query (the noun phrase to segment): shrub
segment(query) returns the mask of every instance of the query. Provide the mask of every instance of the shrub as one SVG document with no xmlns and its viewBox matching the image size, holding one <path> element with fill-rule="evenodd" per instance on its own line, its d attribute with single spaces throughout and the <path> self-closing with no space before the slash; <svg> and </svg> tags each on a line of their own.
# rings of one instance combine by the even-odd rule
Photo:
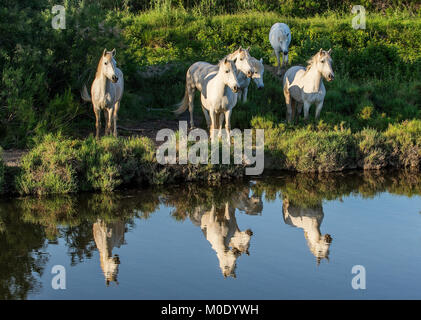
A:
<svg viewBox="0 0 421 320">
<path fill-rule="evenodd" d="M 144 177 L 152 175 L 152 170 L 148 170 L 152 164 L 154 150 L 154 146 L 151 140 L 145 137 L 140 137 L 125 139 L 120 139 L 112 137 L 103 137 L 100 141 L 90 137 L 82 142 L 79 154 L 82 165 L 81 172 L 82 190 L 113 191 L 122 185 L 137 184 L 144 182 L 149 182 Z"/>
<path fill-rule="evenodd" d="M 365 169 L 380 169 L 386 167 L 388 164 L 388 150 L 386 144 L 386 140 L 384 136 L 379 132 L 373 129 L 366 129 L 357 133 L 355 136 L 357 146 L 357 163 L 358 167 Z"/>
<path fill-rule="evenodd" d="M 21 163 L 21 173 L 18 175 L 16 183 L 17 189 L 20 194 L 36 194 L 40 195 L 45 194 L 70 193 L 78 191 L 78 185 L 77 172 L 79 164 L 77 150 L 77 141 L 71 140 L 60 135 L 47 134 L 42 141 L 23 157 Z"/>
<path fill-rule="evenodd" d="M 392 166 L 397 167 L 419 169 L 421 162 L 421 120 L 412 120 L 410 121 L 405 121 L 400 124 L 390 124 L 388 129 L 384 133 L 387 143 L 391 147 L 391 152 L 389 161 Z"/>
<path fill-rule="evenodd" d="M 4 193 L 5 189 L 5 166 L 2 155 L 3 151 L 0 146 L 0 194 Z"/>
</svg>

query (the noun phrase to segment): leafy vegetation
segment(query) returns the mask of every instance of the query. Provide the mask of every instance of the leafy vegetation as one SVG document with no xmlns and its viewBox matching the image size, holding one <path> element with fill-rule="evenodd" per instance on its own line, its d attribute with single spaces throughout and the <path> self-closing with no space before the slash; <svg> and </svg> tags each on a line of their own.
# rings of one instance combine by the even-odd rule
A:
<svg viewBox="0 0 421 320">
<path fill-rule="evenodd" d="M 268 167 L 301 171 L 335 171 L 351 168 L 378 169 L 388 167 L 420 168 L 421 70 L 421 30 L 420 5 L 410 1 L 361 1 L 367 11 L 367 29 L 355 31 L 351 26 L 351 1 L 280 1 L 168 0 L 145 1 L 141 0 L 66 1 L 66 30 L 54 30 L 51 26 L 53 0 L 7 2 L 0 8 L 0 31 L 3 35 L 0 50 L 1 85 L 0 90 L 0 145 L 4 148 L 29 147 L 33 150 L 23 159 L 21 171 L 0 170 L 0 184 L 13 191 L 9 183 L 1 182 L 17 175 L 15 189 L 22 194 L 71 193 L 84 190 L 109 191 L 128 186 L 143 184 L 160 184 L 181 179 L 218 181 L 222 178 L 242 175 L 237 167 L 188 165 L 180 169 L 159 166 L 153 161 L 154 145 L 145 138 L 121 139 L 105 138 L 99 141 L 86 137 L 94 128 L 91 106 L 80 101 L 80 90 L 84 83 L 90 86 L 100 54 L 104 47 L 117 49 L 117 61 L 124 73 L 126 88 L 119 115 L 120 123 L 129 123 L 147 119 L 174 119 L 171 106 L 183 96 L 186 70 L 191 63 L 200 60 L 216 63 L 220 58 L 240 46 L 251 46 L 251 55 L 264 60 L 265 65 L 274 65 L 275 61 L 267 36 L 272 23 L 284 21 L 291 27 L 290 64 L 304 64 L 320 47 L 333 49 L 335 81 L 326 84 L 327 93 L 320 121 L 311 120 L 308 124 L 301 119 L 293 126 L 284 123 L 286 110 L 279 78 L 266 70 L 264 90 L 256 90 L 251 83 L 248 102 L 239 104 L 233 111 L 232 128 L 265 128 Z M 196 96 L 196 112 L 200 114 L 199 102 Z"/>
<path fill-rule="evenodd" d="M 187 1 L 173 0 L 140 1 L 134 0 L 92 1 L 66 0 L 66 30 L 54 30 L 51 26 L 53 0 L 17 1 L 6 1 L 0 10 L 0 30 L 3 35 L 0 56 L 1 83 L 0 96 L 1 105 L 0 144 L 6 148 L 31 146 L 45 134 L 58 132 L 80 138 L 93 130 L 91 106 L 80 101 L 79 92 L 84 83 L 90 85 L 100 54 L 104 47 L 117 49 L 117 60 L 125 75 L 126 85 L 120 116 L 121 122 L 153 118 L 172 118 L 171 107 L 183 95 L 185 70 L 193 62 L 199 60 L 214 62 L 241 45 L 250 46 L 252 55 L 263 59 L 267 65 L 275 62 L 267 37 L 270 26 L 279 20 L 289 24 L 293 34 L 289 60 L 293 64 L 302 64 L 321 47 L 332 47 L 336 80 L 326 85 L 328 91 L 321 119 L 333 127 L 343 121 L 354 131 L 367 127 L 385 131 L 389 124 L 420 117 L 421 84 L 419 79 L 421 35 L 420 6 L 411 1 L 385 1 L 367 0 L 360 3 L 367 8 L 367 30 L 354 30 L 351 26 L 351 1 L 239 1 L 207 0 Z M 284 120 L 285 110 L 284 98 L 278 80 L 266 71 L 264 91 L 250 89 L 249 103 L 237 107 L 233 115 L 233 127 L 249 128 L 251 119 L 257 115 L 272 115 L 279 122 Z"/>
<path fill-rule="evenodd" d="M 317 125 L 309 125 L 304 128 L 297 129 L 290 125 L 281 124 L 277 125 L 272 121 L 259 117 L 252 119 L 252 126 L 265 129 L 265 162 L 265 167 L 303 172 L 327 172 L 358 168 L 369 169 L 379 169 L 389 167 L 399 168 L 420 169 L 421 149 L 421 120 L 406 121 L 401 124 L 390 124 L 387 130 L 382 132 L 371 129 L 365 129 L 354 133 L 348 128 L 336 127 L 331 131 L 322 121 Z"/>
</svg>

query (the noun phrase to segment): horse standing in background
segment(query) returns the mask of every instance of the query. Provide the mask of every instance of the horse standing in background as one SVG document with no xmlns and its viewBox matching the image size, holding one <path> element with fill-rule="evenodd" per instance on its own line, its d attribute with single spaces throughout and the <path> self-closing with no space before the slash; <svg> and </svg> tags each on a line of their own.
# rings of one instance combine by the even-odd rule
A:
<svg viewBox="0 0 421 320">
<path fill-rule="evenodd" d="M 323 106 L 326 90 L 322 80 L 322 77 L 331 82 L 334 78 L 334 73 L 332 68 L 331 49 L 327 51 L 320 49 L 308 62 L 307 68 L 300 66 L 294 66 L 288 69 L 285 74 L 283 80 L 283 87 L 287 110 L 286 118 L 289 123 L 295 118 L 295 110 L 298 110 L 297 114 L 300 114 L 303 106 L 304 106 L 304 116 L 305 120 L 308 120 L 310 106 L 316 103 L 316 109 L 315 118 L 318 119 Z"/>
<path fill-rule="evenodd" d="M 282 53 L 282 67 L 286 66 L 288 62 L 288 58 L 289 46 L 291 42 L 291 32 L 289 27 L 284 23 L 275 23 L 271 28 L 269 34 L 269 40 L 276 56 L 278 65 L 278 74 L 282 73 L 281 72 L 280 53 Z"/>
<path fill-rule="evenodd" d="M 185 94 L 182 101 L 175 106 L 179 107 L 173 112 L 178 115 L 189 109 L 190 115 L 190 126 L 193 130 L 194 126 L 193 114 L 194 106 L 194 96 L 196 89 L 202 92 L 208 83 L 210 74 L 216 74 L 220 65 L 221 64 L 215 65 L 205 62 L 199 61 L 190 66 L 186 74 L 186 83 Z M 251 78 L 253 74 L 253 69 L 250 62 L 251 57 L 247 49 L 244 49 L 240 46 L 237 50 L 225 57 L 225 60 L 234 61 L 237 78 L 241 72 L 242 73 Z M 202 104 L 202 109 L 204 113 L 208 127 L 210 128 L 211 122 L 209 114 Z M 207 96 L 205 92 L 205 98 Z"/>
<path fill-rule="evenodd" d="M 238 100 L 241 100 L 244 104 L 247 100 L 248 88 L 252 78 L 256 85 L 259 90 L 264 88 L 263 76 L 264 72 L 263 58 L 259 60 L 251 56 L 250 63 L 253 68 L 253 73 L 251 78 L 242 72 L 240 72 L 237 76 L 240 86 L 238 96 L 239 94 Z"/>
<path fill-rule="evenodd" d="M 91 95 L 89 95 L 86 86 L 83 87 L 82 94 L 82 99 L 88 102 L 92 102 L 96 120 L 96 138 L 99 138 L 101 123 L 101 111 L 104 110 L 106 121 L 105 135 L 109 135 L 112 130 L 111 126 L 113 121 L 113 133 L 116 138 L 117 136 L 117 115 L 124 89 L 124 80 L 122 71 L 118 68 L 116 66 L 115 56 L 116 50 L 108 51 L 105 48 L 97 67 L 96 75 L 91 88 Z"/>
</svg>

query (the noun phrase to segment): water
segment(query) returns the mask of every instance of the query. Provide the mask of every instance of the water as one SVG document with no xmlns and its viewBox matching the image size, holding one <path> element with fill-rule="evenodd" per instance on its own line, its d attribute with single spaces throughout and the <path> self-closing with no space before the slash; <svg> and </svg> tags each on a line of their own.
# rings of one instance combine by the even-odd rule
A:
<svg viewBox="0 0 421 320">
<path fill-rule="evenodd" d="M 366 172 L 323 176 L 271 174 L 265 178 L 210 187 L 195 185 L 174 186 L 104 195 L 100 194 L 46 198 L 3 199 L 0 203 L 0 299 L 7 299 L 205 299 L 406 299 L 421 298 L 421 177 L 415 174 Z M 59 264 L 65 268 L 66 290 L 52 289 L 52 267 Z M 359 272 L 352 274 L 352 268 L 357 265 L 365 267 L 366 289 L 355 290 L 352 285 L 353 277 L 363 275 Z"/>
</svg>

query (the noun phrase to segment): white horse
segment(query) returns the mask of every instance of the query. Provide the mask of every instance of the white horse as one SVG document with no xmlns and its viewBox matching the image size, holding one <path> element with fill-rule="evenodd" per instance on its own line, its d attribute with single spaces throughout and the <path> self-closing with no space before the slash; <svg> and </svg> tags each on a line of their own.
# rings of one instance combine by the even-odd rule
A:
<svg viewBox="0 0 421 320">
<path fill-rule="evenodd" d="M 305 208 L 291 204 L 287 199 L 283 199 L 283 218 L 285 223 L 304 230 L 304 235 L 310 250 L 316 259 L 318 265 L 323 258 L 329 259 L 329 250 L 332 240 L 331 236 L 328 234 L 322 235 L 320 231 L 320 226 L 323 220 L 324 215 L 322 206 L 320 205 L 310 208 Z"/>
<path fill-rule="evenodd" d="M 315 118 L 318 119 L 323 106 L 326 90 L 322 80 L 322 77 L 331 82 L 334 78 L 334 73 L 332 68 L 331 49 L 327 51 L 320 49 L 308 62 L 307 68 L 300 66 L 294 66 L 288 69 L 285 74 L 283 80 L 283 85 L 284 93 L 287 109 L 286 119 L 289 122 L 295 118 L 295 110 L 297 109 L 299 115 L 304 104 L 304 118 L 308 120 L 310 106 L 316 103 L 316 109 Z"/>
<path fill-rule="evenodd" d="M 200 211 L 195 213 L 195 216 L 200 216 L 200 226 L 206 238 L 210 243 L 218 258 L 221 271 L 224 277 L 236 277 L 235 271 L 237 258 L 243 253 L 249 254 L 250 241 L 253 234 L 251 230 L 240 231 L 235 216 L 235 208 L 233 207 L 227 202 L 224 206 L 217 208 L 213 205 L 210 211 L 206 211 L 200 208 L 196 208 Z"/>
<path fill-rule="evenodd" d="M 282 53 L 282 67 L 288 63 L 288 58 L 289 46 L 291 42 L 291 32 L 289 26 L 284 23 L 275 23 L 271 28 L 269 34 L 269 40 L 274 50 L 277 59 L 278 67 L 278 73 L 282 72 L 281 71 L 280 57 L 280 53 Z"/>
<path fill-rule="evenodd" d="M 121 221 L 114 222 L 110 223 L 105 223 L 103 220 L 99 219 L 93 225 L 93 231 L 94 239 L 100 255 L 100 264 L 106 281 L 107 287 L 110 282 L 114 281 L 118 284 L 117 279 L 118 269 L 120 262 L 118 254 L 113 256 L 112 251 L 114 247 L 120 247 L 124 243 L 125 223 Z"/>
<path fill-rule="evenodd" d="M 101 125 L 101 112 L 103 109 L 107 120 L 105 132 L 106 136 L 111 133 L 112 120 L 114 128 L 113 133 L 116 138 L 117 136 L 117 115 L 124 89 L 124 81 L 122 71 L 116 67 L 115 55 L 116 51 L 115 49 L 109 52 L 105 48 L 97 67 L 96 75 L 91 88 L 91 97 L 88 93 L 86 86 L 83 87 L 82 94 L 82 99 L 88 102 L 92 102 L 96 120 L 96 136 L 98 139 Z"/>
<path fill-rule="evenodd" d="M 259 90 L 264 88 L 263 76 L 264 72 L 263 58 L 259 60 L 253 57 L 250 58 L 250 63 L 254 71 L 253 72 L 251 79 L 247 75 L 242 72 L 238 73 L 237 77 L 240 85 L 240 89 L 238 94 L 241 101 L 245 103 L 247 99 L 248 88 L 252 78 L 256 85 Z"/>
<path fill-rule="evenodd" d="M 219 65 L 213 65 L 206 62 L 197 62 L 190 66 L 186 74 L 186 83 L 185 94 L 182 101 L 175 106 L 179 107 L 173 113 L 180 114 L 189 109 L 190 115 L 190 127 L 194 129 L 193 109 L 194 111 L 194 94 L 197 88 L 201 93 L 208 81 L 207 75 L 218 71 Z M 237 78 L 240 72 L 246 75 L 246 77 L 252 77 L 254 72 L 250 60 L 250 55 L 247 49 L 243 49 L 240 45 L 240 48 L 225 57 L 228 60 L 235 62 L 236 72 Z M 204 111 L 208 127 L 211 125 L 209 116 L 202 105 L 202 110 Z"/>
</svg>

